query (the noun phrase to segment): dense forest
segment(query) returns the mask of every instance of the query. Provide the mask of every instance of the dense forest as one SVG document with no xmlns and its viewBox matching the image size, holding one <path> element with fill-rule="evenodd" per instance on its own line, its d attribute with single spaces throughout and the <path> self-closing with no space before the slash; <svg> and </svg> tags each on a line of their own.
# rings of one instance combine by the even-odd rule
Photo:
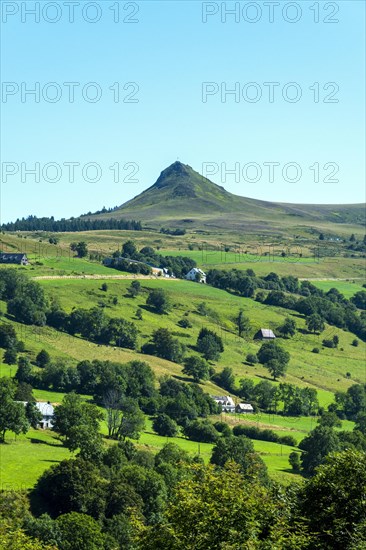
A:
<svg viewBox="0 0 366 550">
<path fill-rule="evenodd" d="M 39 231 L 62 232 L 75 232 L 97 230 L 130 230 L 141 231 L 142 227 L 141 222 L 132 220 L 116 219 L 113 218 L 100 220 L 94 219 L 94 220 L 79 218 L 75 218 L 55 220 L 53 216 L 48 218 L 46 217 L 39 218 L 35 216 L 29 216 L 26 218 L 18 219 L 14 222 L 3 224 L 0 227 L 2 231 Z"/>
</svg>

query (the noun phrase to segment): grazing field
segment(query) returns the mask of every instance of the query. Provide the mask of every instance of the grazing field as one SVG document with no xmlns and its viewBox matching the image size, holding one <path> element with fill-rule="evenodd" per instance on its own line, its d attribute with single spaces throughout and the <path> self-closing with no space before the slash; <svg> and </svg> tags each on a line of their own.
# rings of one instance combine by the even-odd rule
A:
<svg viewBox="0 0 366 550">
<path fill-rule="evenodd" d="M 77 241 L 85 241 L 91 254 L 103 257 L 109 256 L 118 249 L 128 240 L 134 240 L 139 249 L 148 246 L 155 248 L 161 255 L 187 256 L 195 260 L 199 266 L 207 270 L 211 268 L 228 269 L 253 269 L 259 276 L 274 271 L 280 275 L 292 275 L 302 278 L 365 278 L 365 260 L 361 256 L 352 258 L 344 257 L 344 251 L 339 243 L 320 242 L 311 235 L 299 240 L 282 236 L 260 237 L 253 234 L 229 233 L 224 235 L 213 232 L 190 232 L 183 236 L 172 236 L 153 231 L 90 231 L 74 233 L 57 233 L 58 244 L 48 243 L 48 236 L 53 234 L 45 232 L 6 234 L 0 238 L 0 250 L 7 252 L 22 252 L 27 254 L 32 265 L 23 268 L 33 276 L 46 275 L 88 274 L 105 275 L 116 273 L 113 269 L 104 267 L 100 262 L 76 258 L 70 250 L 70 243 Z M 287 256 L 281 257 L 283 251 Z"/>
<path fill-rule="evenodd" d="M 57 294 L 61 304 L 69 313 L 73 307 L 89 308 L 100 304 L 109 317 L 121 317 L 134 321 L 140 332 L 140 343 L 146 340 L 156 328 L 167 327 L 193 352 L 199 330 L 204 326 L 213 329 L 223 338 L 225 350 L 216 366 L 217 370 L 231 365 L 237 378 L 248 377 L 257 381 L 268 378 L 268 372 L 260 365 L 251 366 L 245 363 L 246 354 L 250 352 L 257 353 L 261 343 L 253 340 L 253 334 L 261 327 L 276 329 L 288 315 L 294 319 L 299 329 L 294 337 L 282 342 L 291 355 L 286 381 L 302 385 L 307 385 L 329 392 L 345 389 L 355 382 L 363 382 L 365 375 L 364 363 L 365 345 L 362 341 L 358 347 L 351 346 L 354 336 L 350 333 L 328 325 L 321 335 L 307 334 L 303 317 L 280 308 L 266 306 L 247 298 L 242 298 L 211 287 L 190 282 L 150 280 L 142 281 L 143 293 L 136 298 L 126 297 L 126 290 L 131 281 L 119 280 L 107 280 L 108 292 L 101 291 L 101 281 L 85 280 L 41 280 L 41 284 L 48 295 Z M 63 334 L 56 337 L 51 346 L 74 358 L 86 358 L 92 355 L 118 358 L 125 357 L 126 361 L 136 356 L 136 352 L 100 346 Z M 158 315 L 145 306 L 148 289 L 163 287 L 169 292 L 174 306 L 169 315 Z M 250 319 L 252 327 L 248 339 L 237 338 L 233 318 L 241 307 Z M 143 356 L 161 374 L 166 371 L 179 376 L 181 371 L 178 365 L 155 358 Z M 340 337 L 339 349 L 322 348 L 322 338 L 330 338 L 335 334 Z M 187 313 L 192 325 L 191 329 L 182 329 L 176 324 Z M 204 301 L 212 313 L 205 317 L 198 314 L 197 305 Z M 137 321 L 134 314 L 139 306 L 143 311 L 143 320 Z M 326 393 L 321 396 L 325 405 L 333 399 L 331 393 Z M 44 328 L 39 333 L 49 334 L 50 339 L 54 338 L 52 329 Z M 320 347 L 320 354 L 311 353 L 314 347 Z M 119 304 L 113 305 L 113 298 L 117 298 Z"/>
<path fill-rule="evenodd" d="M 101 307 L 107 317 L 127 319 L 135 323 L 139 331 L 137 351 L 101 345 L 46 327 L 33 327 L 14 322 L 6 313 L 6 304 L 0 301 L 0 312 L 3 320 L 14 326 L 20 340 L 24 341 L 26 353 L 33 361 L 40 350 L 45 349 L 54 358 L 74 366 L 78 361 L 98 359 L 124 363 L 137 359 L 147 362 L 154 371 L 157 382 L 161 376 L 169 375 L 183 381 L 193 381 L 182 373 L 182 365 L 139 352 L 142 346 L 158 328 L 166 328 L 185 345 L 187 355 L 195 354 L 197 337 L 202 327 L 209 328 L 221 336 L 225 349 L 219 360 L 211 364 L 217 372 L 228 366 L 232 368 L 237 385 L 245 377 L 257 383 L 271 379 L 267 370 L 259 364 L 252 365 L 246 362 L 246 354 L 258 352 L 262 342 L 252 339 L 259 328 L 270 328 L 275 331 L 287 316 L 296 321 L 297 331 L 293 338 L 279 340 L 291 356 L 286 376 L 275 383 L 286 382 L 318 390 L 319 405 L 325 408 L 334 401 L 334 391 L 344 391 L 353 384 L 366 382 L 365 356 L 366 346 L 361 340 L 357 347 L 352 345 L 355 335 L 328 325 L 320 335 L 308 333 L 303 315 L 277 307 L 267 306 L 248 298 L 243 298 L 209 286 L 181 280 L 152 278 L 141 279 L 142 292 L 135 298 L 129 297 L 127 289 L 135 277 L 103 266 L 100 262 L 74 258 L 68 252 L 70 241 L 85 239 L 97 252 L 98 242 L 102 242 L 104 252 L 113 251 L 127 239 L 136 237 L 136 232 L 114 232 L 118 235 L 60 234 L 59 255 L 55 245 L 47 245 L 47 253 L 35 249 L 30 253 L 31 265 L 19 268 L 31 277 L 49 277 L 38 281 L 49 298 L 56 296 L 62 308 L 69 313 L 75 308 Z M 252 253 L 240 255 L 212 250 L 188 250 L 187 243 L 175 237 L 150 233 L 146 242 L 143 235 L 138 235 L 140 245 L 161 246 L 161 254 L 186 255 L 196 260 L 199 266 L 206 270 L 214 267 L 222 269 L 253 269 L 259 275 L 274 271 L 281 275 L 290 274 L 314 280 L 314 284 L 326 291 L 335 286 L 347 297 L 362 289 L 364 270 L 364 260 L 353 258 L 301 258 L 257 257 Z M 0 481 L 2 487 L 32 487 L 41 473 L 52 464 L 72 455 L 50 431 L 32 430 L 26 435 L 17 437 L 8 433 L 5 444 L 0 446 Z M 298 443 L 316 426 L 317 417 L 289 417 L 262 413 L 246 417 L 224 414 L 211 420 L 223 419 L 232 427 L 240 422 L 274 430 L 282 435 L 292 435 Z M 297 477 L 289 470 L 288 457 L 293 448 L 275 443 L 254 440 L 254 446 L 267 465 L 272 477 L 286 483 Z M 137 446 L 157 452 L 168 441 L 176 442 L 193 456 L 199 454 L 207 463 L 211 457 L 212 445 L 205 443 L 198 444 L 183 437 L 169 438 L 158 436 L 152 429 L 151 419 L 146 418 L 146 428 L 137 442 Z M 164 288 L 170 296 L 173 306 L 169 314 L 159 315 L 145 304 L 149 291 L 157 288 Z M 250 332 L 245 338 L 238 338 L 234 319 L 241 308 L 250 320 Z M 33 391 L 37 400 L 59 404 L 65 393 L 37 389 Z M 200 385 L 210 395 L 220 395 L 228 393 L 209 379 Z M 322 339 L 339 336 L 339 345 L 336 350 L 322 347 Z M 14 376 L 17 368 L 3 363 L 0 357 L 0 376 Z M 177 324 L 184 318 L 189 319 L 192 328 L 184 329 Z M 206 303 L 207 315 L 199 315 L 199 304 Z M 342 429 L 351 430 L 354 424 L 343 420 Z M 27 238 L 27 246 L 36 245 L 35 239 Z M 136 317 L 137 308 L 142 309 L 142 320 Z M 100 430 L 106 436 L 106 427 L 104 422 Z M 102 290 L 102 283 L 107 283 L 107 290 Z M 320 353 L 313 353 L 313 348 L 319 348 Z M 115 279 L 124 275 L 129 279 Z M 61 278 L 67 276 L 82 278 Z M 350 280 L 330 280 L 334 278 Z M 99 278 L 86 278 L 94 275 Z"/>
<path fill-rule="evenodd" d="M 25 435 L 16 436 L 13 434 L 7 434 L 5 444 L 0 445 L 0 489 L 13 490 L 27 489 L 33 487 L 40 475 L 53 464 L 72 456 L 57 438 L 56 434 L 48 430 L 36 430 L 32 429 Z"/>
<path fill-rule="evenodd" d="M 365 290 L 364 281 L 354 280 L 350 279 L 346 281 L 331 281 L 333 280 L 328 281 L 324 280 L 325 281 L 313 281 L 313 284 L 322 290 L 326 292 L 332 288 L 336 288 L 348 299 L 352 297 L 355 293 L 360 291 Z"/>
</svg>

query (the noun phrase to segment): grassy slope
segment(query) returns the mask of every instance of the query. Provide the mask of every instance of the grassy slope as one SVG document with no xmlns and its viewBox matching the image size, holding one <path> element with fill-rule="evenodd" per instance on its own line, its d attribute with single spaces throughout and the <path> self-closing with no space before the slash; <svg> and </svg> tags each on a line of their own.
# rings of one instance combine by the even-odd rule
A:
<svg viewBox="0 0 366 550">
<path fill-rule="evenodd" d="M 245 376 L 258 380 L 267 377 L 267 371 L 261 366 L 250 367 L 244 363 L 246 354 L 258 351 L 260 344 L 251 339 L 245 340 L 239 339 L 231 331 L 235 330 L 231 319 L 242 307 L 251 320 L 253 333 L 262 326 L 274 328 L 283 322 L 284 318 L 290 313 L 286 310 L 265 306 L 250 299 L 241 298 L 211 287 L 183 281 L 170 281 L 148 280 L 142 282 L 144 289 L 158 288 L 163 285 L 170 293 L 175 306 L 170 314 L 161 316 L 145 309 L 143 321 L 136 321 L 133 317 L 138 306 L 144 308 L 146 293 L 133 300 L 125 296 L 129 281 L 119 280 L 108 281 L 108 293 L 100 290 L 100 281 L 86 280 L 46 280 L 40 282 L 49 295 L 57 293 L 62 305 L 69 311 L 74 307 L 90 307 L 101 302 L 106 304 L 105 311 L 108 316 L 113 317 L 121 316 L 135 321 L 140 330 L 142 343 L 158 328 L 165 327 L 176 332 L 181 341 L 190 346 L 194 345 L 201 326 L 207 326 L 217 331 L 223 338 L 226 348 L 217 365 L 218 369 L 230 365 L 238 378 Z M 348 387 L 351 383 L 363 380 L 364 373 L 363 364 L 365 345 L 363 344 L 356 348 L 351 345 L 354 335 L 332 327 L 327 327 L 322 336 L 298 333 L 294 338 L 282 342 L 291 355 L 291 359 L 286 380 L 300 385 L 307 384 L 331 392 Z M 63 335 L 52 344 L 58 349 L 66 352 L 74 358 L 81 353 L 89 357 L 94 354 L 112 357 L 125 357 L 129 360 L 135 353 L 96 346 L 79 339 Z M 321 347 L 321 339 L 330 337 L 334 334 L 338 334 L 344 351 L 324 349 L 317 355 L 310 351 L 315 347 Z M 203 301 L 218 313 L 219 322 L 200 316 L 196 312 L 197 305 Z M 149 358 L 149 362 L 161 372 L 171 371 L 176 374 L 179 367 L 156 358 Z M 178 321 L 187 310 L 194 328 L 185 330 L 177 326 Z M 305 328 L 304 319 L 295 313 L 293 317 L 300 328 Z M 119 304 L 113 307 L 111 301 L 114 296 L 118 296 Z M 351 372 L 351 381 L 346 378 L 346 372 Z M 49 329 L 43 329 L 48 334 L 53 332 Z"/>
<path fill-rule="evenodd" d="M 164 326 L 178 333 L 181 340 L 189 345 L 194 345 L 200 326 L 208 326 L 220 332 L 225 341 L 226 349 L 218 364 L 218 369 L 228 365 L 233 367 L 238 380 L 245 375 L 257 382 L 267 376 L 267 372 L 260 366 L 251 367 L 243 363 L 246 353 L 258 350 L 258 345 L 251 340 L 245 341 L 237 339 L 229 330 L 234 330 L 230 317 L 242 306 L 251 320 L 254 327 L 279 325 L 288 312 L 284 310 L 266 307 L 251 300 L 240 298 L 210 287 L 182 281 L 142 281 L 143 286 L 149 288 L 165 286 L 171 294 L 176 306 L 168 316 L 159 316 L 145 309 L 143 321 L 135 321 L 134 316 L 137 307 L 144 305 L 146 294 L 133 300 L 124 296 L 129 281 L 108 281 L 108 293 L 100 291 L 101 281 L 85 280 L 49 280 L 41 282 L 47 293 L 59 296 L 62 305 L 69 311 L 75 306 L 88 308 L 102 301 L 106 303 L 106 313 L 110 316 L 120 316 L 134 320 L 139 327 L 144 341 L 157 327 Z M 298 333 L 295 338 L 284 342 L 292 357 L 286 381 L 302 385 L 308 384 L 318 389 L 320 403 L 325 406 L 333 400 L 333 391 L 346 388 L 353 382 L 364 381 L 365 374 L 364 367 L 365 347 L 363 343 L 357 348 L 351 347 L 352 335 L 328 326 L 325 332 L 321 337 Z M 122 362 L 137 358 L 147 361 L 158 375 L 167 374 L 182 377 L 181 366 L 158 358 L 138 354 L 134 352 L 96 345 L 55 331 L 49 328 L 34 329 L 14 323 L 21 339 L 25 340 L 28 352 L 33 356 L 44 347 L 53 355 L 75 363 L 82 359 L 109 359 Z M 71 454 L 55 442 L 51 433 L 30 431 L 26 436 L 21 436 L 0 448 L 0 484 L 5 487 L 22 485 L 30 488 L 44 469 Z M 304 417 L 294 419 L 271 415 L 257 415 L 239 420 L 278 430 L 283 434 L 292 434 L 299 442 L 314 425 L 314 419 Z M 289 481 L 294 476 L 288 472 L 288 456 L 292 448 L 259 441 L 254 446 L 261 453 L 273 477 Z M 117 273 L 93 262 L 64 258 L 61 272 L 112 274 Z M 344 352 L 324 349 L 318 356 L 310 352 L 312 348 L 319 345 L 322 339 L 338 333 Z M 167 440 L 152 433 L 150 425 L 142 435 L 139 444 L 153 450 L 161 448 Z M 197 304 L 203 301 L 218 312 L 223 329 L 209 319 L 198 316 L 195 312 Z M 358 284 L 340 281 L 318 281 L 318 285 L 326 289 L 334 285 L 349 295 L 360 288 Z M 54 274 L 52 258 L 44 261 L 45 265 L 25 268 L 30 275 Z M 36 399 L 59 403 L 62 399 L 62 393 L 35 390 Z M 187 331 L 179 328 L 176 324 L 187 309 L 194 328 Z M 193 454 L 197 453 L 198 444 L 178 437 L 177 442 Z M 14 375 L 16 368 L 1 364 L 0 375 Z M 203 388 L 210 393 L 222 393 L 221 389 L 207 381 Z M 209 458 L 211 445 L 200 444 L 200 451 L 205 460 Z M 238 423 L 238 418 L 223 415 L 230 424 Z M 119 302 L 117 306 L 111 305 L 110 299 L 117 295 Z M 304 320 L 295 315 L 296 321 L 300 327 L 304 326 Z M 349 381 L 344 374 L 349 371 L 353 377 Z M 259 265 L 270 266 L 264 263 L 254 265 L 257 273 Z M 5 303 L 0 304 L 1 311 L 5 312 Z M 344 423 L 345 429 L 350 429 L 353 425 Z M 299 262 L 297 266 L 306 267 L 305 262 Z M 277 262 L 275 271 L 280 271 Z M 272 266 L 263 272 L 273 270 Z"/>
<path fill-rule="evenodd" d="M 89 232 L 57 234 L 60 241 L 57 245 L 49 245 L 47 235 L 40 240 L 35 234 L 27 234 L 27 238 L 20 238 L 11 234 L 2 235 L 0 239 L 0 248 L 4 251 L 18 251 L 27 253 L 33 265 L 24 268 L 31 275 L 52 275 L 85 274 L 114 275 L 116 271 L 103 266 L 98 262 L 75 258 L 70 252 L 69 244 L 77 239 L 86 241 L 90 252 L 96 254 L 108 255 L 120 248 L 124 242 L 130 239 L 135 240 L 138 247 L 149 246 L 160 248 L 159 252 L 164 255 L 180 255 L 192 257 L 203 269 L 215 268 L 228 269 L 253 269 L 260 275 L 275 271 L 280 275 L 291 274 L 301 278 L 342 278 L 365 277 L 365 260 L 361 258 L 344 258 L 341 246 L 335 243 L 321 243 L 311 235 L 299 240 L 294 238 L 292 231 L 284 239 L 277 235 L 265 238 L 243 233 L 225 234 L 212 232 L 208 235 L 195 233 L 175 237 L 154 232 L 110 231 L 93 231 Z M 223 252 L 225 245 L 232 250 L 228 253 Z M 281 251 L 286 251 L 287 257 L 281 258 Z M 194 251 L 188 249 L 188 244 L 194 247 Z M 363 236 L 358 228 L 358 238 Z M 319 251 L 314 255 L 314 247 Z"/>
<path fill-rule="evenodd" d="M 279 233 L 301 224 L 310 228 L 329 224 L 348 223 L 361 223 L 364 219 L 363 205 L 301 205 L 267 202 L 233 195 L 204 177 L 187 165 L 177 162 L 163 171 L 155 184 L 133 199 L 127 202 L 114 212 L 92 216 L 93 218 L 106 219 L 111 217 L 141 220 L 153 226 L 160 226 L 165 223 L 175 226 L 198 227 L 214 230 L 219 227 L 225 230 L 235 229 L 256 232 L 272 233 L 274 226 Z M 190 219 L 189 225 L 184 219 Z"/>
</svg>

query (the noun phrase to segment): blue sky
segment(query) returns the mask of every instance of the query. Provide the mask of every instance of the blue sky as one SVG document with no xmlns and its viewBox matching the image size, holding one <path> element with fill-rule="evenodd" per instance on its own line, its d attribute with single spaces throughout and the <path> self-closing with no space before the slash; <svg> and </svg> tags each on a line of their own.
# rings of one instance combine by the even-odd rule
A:
<svg viewBox="0 0 366 550">
<path fill-rule="evenodd" d="M 123 203 L 154 183 L 162 170 L 178 158 L 201 173 L 210 162 L 211 179 L 239 195 L 273 201 L 307 203 L 353 203 L 365 200 L 364 72 L 365 6 L 363 1 L 319 2 L 273 2 L 274 20 L 270 22 L 268 2 L 236 2 L 163 1 L 119 2 L 115 1 L 87 2 L 80 0 L 74 5 L 74 22 L 70 22 L 69 8 L 62 2 L 39 2 L 39 23 L 25 9 L 37 9 L 36 2 L 2 2 L 2 152 L 1 218 L 4 222 L 28 215 L 67 217 Z M 36 87 L 39 82 L 40 95 L 38 103 L 31 94 L 21 98 L 21 91 Z M 33 167 L 39 162 L 39 182 L 25 170 Z M 226 15 L 220 8 L 231 10 L 236 3 L 241 11 L 235 15 Z M 70 86 L 64 82 L 74 82 L 75 102 L 69 102 Z M 212 94 L 202 98 L 203 83 L 208 83 Z M 269 101 L 269 82 L 275 82 L 273 102 Z M 269 177 L 268 163 L 276 163 L 273 178 Z M 75 162 L 74 182 L 70 176 L 69 162 Z M 225 90 L 236 89 L 240 97 L 231 94 L 220 96 Z M 103 94 L 98 102 L 90 102 L 97 91 Z M 114 101 L 118 81 L 120 102 Z M 298 102 L 290 102 L 295 94 L 302 94 Z M 109 167 L 119 165 L 119 177 Z M 120 22 L 113 20 L 118 5 Z M 56 93 L 61 93 L 59 101 L 51 102 Z M 89 20 L 100 16 L 100 20 L 94 23 Z M 136 102 L 120 101 L 129 97 Z M 224 173 L 235 168 L 236 174 Z"/>
</svg>

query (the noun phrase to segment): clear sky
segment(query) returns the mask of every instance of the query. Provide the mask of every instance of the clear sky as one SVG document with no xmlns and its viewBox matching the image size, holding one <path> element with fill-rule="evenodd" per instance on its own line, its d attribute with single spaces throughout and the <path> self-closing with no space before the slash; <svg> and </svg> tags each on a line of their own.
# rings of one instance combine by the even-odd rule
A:
<svg viewBox="0 0 366 550">
<path fill-rule="evenodd" d="M 3 222 L 27 215 L 66 217 L 121 204 L 154 183 L 162 170 L 178 158 L 235 194 L 272 201 L 307 203 L 352 203 L 365 201 L 364 127 L 365 61 L 365 3 L 361 1 L 236 2 L 162 1 L 119 2 L 115 1 L 3 2 L 1 35 L 2 55 L 2 152 L 1 218 Z M 25 93 L 31 89 L 39 90 L 39 96 Z M 36 175 L 26 172 L 36 167 Z"/>
</svg>

